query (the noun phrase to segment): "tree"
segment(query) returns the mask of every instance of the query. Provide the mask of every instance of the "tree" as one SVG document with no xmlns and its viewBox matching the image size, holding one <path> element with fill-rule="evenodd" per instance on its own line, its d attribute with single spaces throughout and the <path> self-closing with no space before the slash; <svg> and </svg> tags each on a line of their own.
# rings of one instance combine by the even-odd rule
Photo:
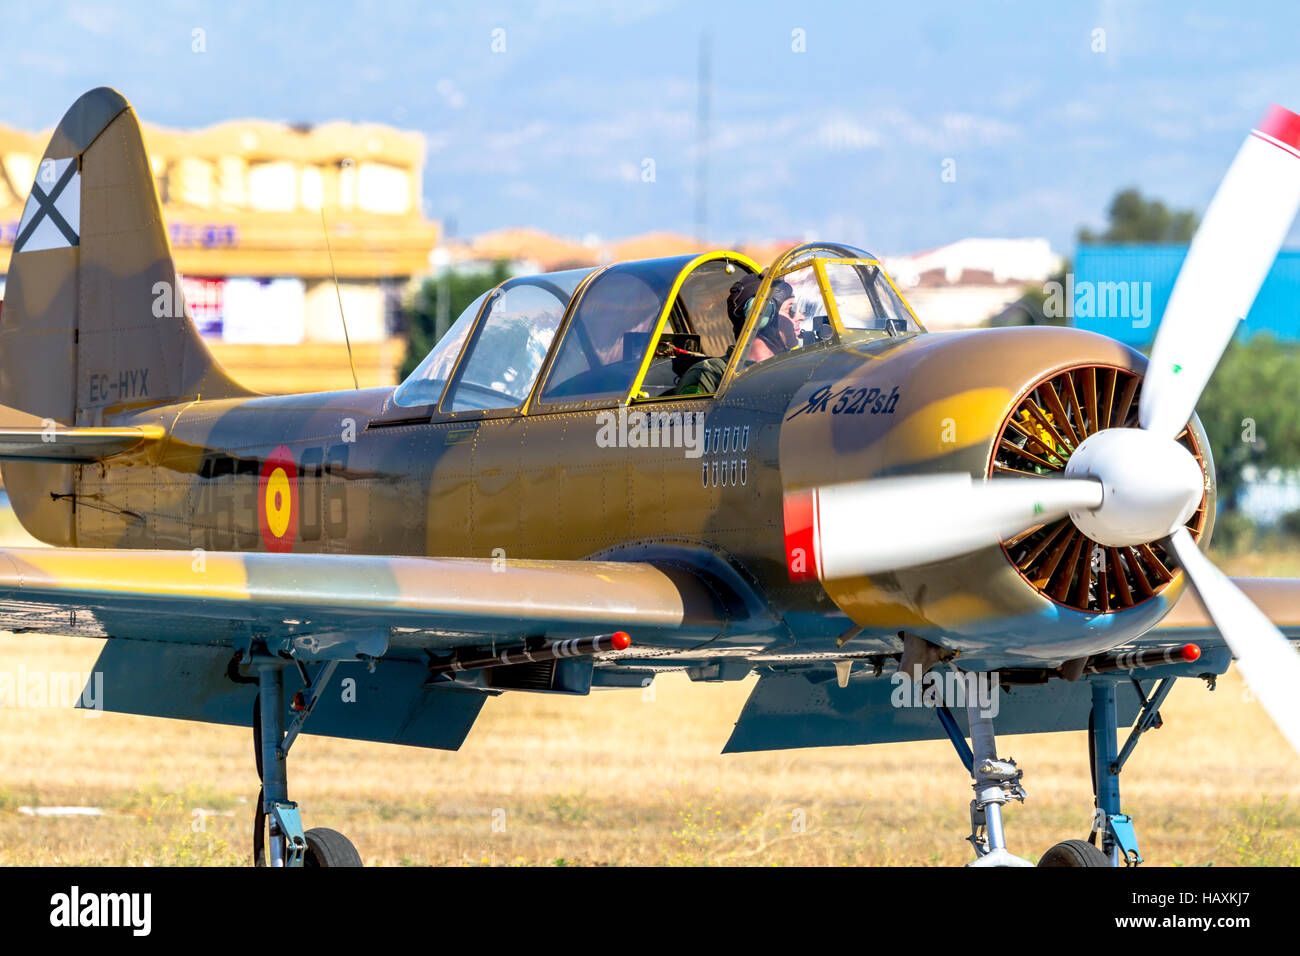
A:
<svg viewBox="0 0 1300 956">
<path fill-rule="evenodd" d="M 1184 243 L 1190 241 L 1199 223 L 1199 218 L 1195 212 L 1188 210 L 1169 210 L 1161 200 L 1144 198 L 1137 188 L 1130 187 L 1119 192 L 1113 197 L 1108 210 L 1109 228 L 1098 236 L 1085 227 L 1079 230 L 1079 243 L 1086 244 L 1106 242 L 1117 243 L 1156 242 Z"/>
<path fill-rule="evenodd" d="M 1190 241 L 1199 223 L 1198 214 L 1189 210 L 1171 210 L 1160 200 L 1144 198 L 1138 189 L 1130 187 L 1115 194 L 1108 208 L 1109 225 L 1105 232 L 1097 234 L 1084 227 L 1078 231 L 1079 244 L 1151 242 L 1185 243 Z M 1066 259 L 1061 271 L 1049 277 L 1043 289 L 1029 287 L 1015 304 L 1024 316 L 1026 324 L 1066 324 L 1065 317 L 1048 316 L 1044 307 L 1052 283 L 1063 288 L 1066 283 L 1066 274 L 1071 271 L 1071 263 Z"/>
<path fill-rule="evenodd" d="M 512 276 L 506 261 L 498 261 L 489 269 L 461 273 L 447 272 L 440 276 L 426 279 L 414 295 L 406 310 L 408 333 L 407 352 L 399 373 L 403 380 L 418 365 L 461 313 L 480 295 Z"/>
<path fill-rule="evenodd" d="M 1257 333 L 1245 341 L 1236 340 L 1229 346 L 1196 408 L 1209 436 L 1218 479 L 1220 505 L 1227 510 L 1238 508 L 1245 467 L 1252 465 L 1262 470 L 1273 468 L 1291 469 L 1300 467 L 1300 404 L 1297 400 L 1297 384 L 1300 380 L 1300 345 L 1280 342 L 1268 333 Z"/>
</svg>

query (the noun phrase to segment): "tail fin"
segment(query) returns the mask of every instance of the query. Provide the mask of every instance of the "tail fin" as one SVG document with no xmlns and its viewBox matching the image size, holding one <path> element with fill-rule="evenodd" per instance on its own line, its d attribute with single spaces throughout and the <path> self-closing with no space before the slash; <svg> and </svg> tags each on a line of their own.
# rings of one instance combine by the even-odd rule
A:
<svg viewBox="0 0 1300 956">
<path fill-rule="evenodd" d="M 85 94 L 66 112 L 43 157 L 15 239 L 0 329 L 0 403 L 64 424 L 96 425 L 113 412 L 201 395 L 205 398 L 248 394 L 221 369 L 202 342 L 186 310 L 156 307 L 164 290 L 167 303 L 184 300 L 173 290 L 176 274 L 151 170 L 134 110 L 117 91 L 101 87 Z"/>
<path fill-rule="evenodd" d="M 253 394 L 233 381 L 208 352 L 185 309 L 158 308 L 158 302 L 182 302 L 156 188 L 136 115 L 129 103 L 113 89 L 101 88 L 85 93 L 70 108 L 55 131 L 38 168 L 13 248 L 0 324 L 0 403 L 61 425 L 99 426 L 116 413 L 197 397 L 214 398 Z M 4 481 L 19 515 L 32 532 L 60 544 L 71 539 L 58 531 L 70 523 L 69 506 L 55 497 L 71 483 L 73 466 L 49 464 L 5 465 Z M 24 502 L 48 515 L 29 514 L 49 535 L 34 529 Z"/>
</svg>

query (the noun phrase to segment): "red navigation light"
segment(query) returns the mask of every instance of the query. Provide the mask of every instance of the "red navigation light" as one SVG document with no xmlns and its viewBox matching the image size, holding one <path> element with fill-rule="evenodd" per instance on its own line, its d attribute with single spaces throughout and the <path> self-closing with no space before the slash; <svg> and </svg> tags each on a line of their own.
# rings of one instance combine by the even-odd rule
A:
<svg viewBox="0 0 1300 956">
<path fill-rule="evenodd" d="M 611 645 L 614 650 L 622 650 L 626 649 L 631 645 L 630 637 L 626 632 L 618 631 L 611 634 Z"/>
<path fill-rule="evenodd" d="M 1201 650 L 1198 645 L 1191 643 L 1187 643 L 1181 650 L 1182 659 L 1187 662 L 1195 662 L 1201 655 Z"/>
</svg>

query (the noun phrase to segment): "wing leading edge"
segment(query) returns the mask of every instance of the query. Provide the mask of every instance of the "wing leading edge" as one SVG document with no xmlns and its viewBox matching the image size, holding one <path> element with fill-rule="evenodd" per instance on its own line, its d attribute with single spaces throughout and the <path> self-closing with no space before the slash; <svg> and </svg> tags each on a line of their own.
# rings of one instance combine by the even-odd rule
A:
<svg viewBox="0 0 1300 956">
<path fill-rule="evenodd" d="M 645 563 L 502 561 L 487 559 L 31 548 L 0 550 L 0 631 L 57 633 L 108 638 L 81 704 L 109 711 L 248 726 L 256 690 L 234 662 L 236 653 L 262 644 L 272 653 L 290 654 L 319 675 L 340 664 L 335 681 L 351 681 L 346 693 L 326 693 L 305 728 L 307 733 L 456 750 L 466 737 L 492 687 L 429 683 L 428 656 L 460 647 L 486 647 L 527 638 L 567 639 L 623 629 L 644 647 L 696 647 L 708 643 L 737 621 L 708 582 L 691 571 Z M 571 691 L 586 692 L 591 685 L 591 658 L 567 672 L 579 675 Z"/>
<path fill-rule="evenodd" d="M 707 581 L 688 570 L 645 563 L 596 561 L 501 561 L 494 559 L 128 550 L 19 548 L 0 550 L 0 625 L 10 630 L 62 632 L 187 644 L 242 646 L 249 634 L 284 642 L 349 631 L 391 630 L 394 648 L 429 649 L 461 646 L 483 638 L 507 639 L 541 635 L 569 637 L 620 629 L 643 641 L 696 645 L 716 637 L 732 620 Z"/>
</svg>

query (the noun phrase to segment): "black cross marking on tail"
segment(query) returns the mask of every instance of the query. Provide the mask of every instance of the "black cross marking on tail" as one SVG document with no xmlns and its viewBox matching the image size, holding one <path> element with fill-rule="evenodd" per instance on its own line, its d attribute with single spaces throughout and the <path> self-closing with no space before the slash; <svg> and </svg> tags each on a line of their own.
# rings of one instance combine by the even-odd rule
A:
<svg viewBox="0 0 1300 956">
<path fill-rule="evenodd" d="M 70 246 L 78 246 L 79 236 L 54 205 L 56 201 L 72 179 L 78 168 L 78 163 L 75 157 L 47 195 L 37 183 L 33 184 L 31 195 L 37 202 L 39 207 L 25 228 L 15 241 L 13 250 L 14 254 L 21 252 L 26 243 L 44 217 L 48 217 L 64 236 Z"/>
</svg>

